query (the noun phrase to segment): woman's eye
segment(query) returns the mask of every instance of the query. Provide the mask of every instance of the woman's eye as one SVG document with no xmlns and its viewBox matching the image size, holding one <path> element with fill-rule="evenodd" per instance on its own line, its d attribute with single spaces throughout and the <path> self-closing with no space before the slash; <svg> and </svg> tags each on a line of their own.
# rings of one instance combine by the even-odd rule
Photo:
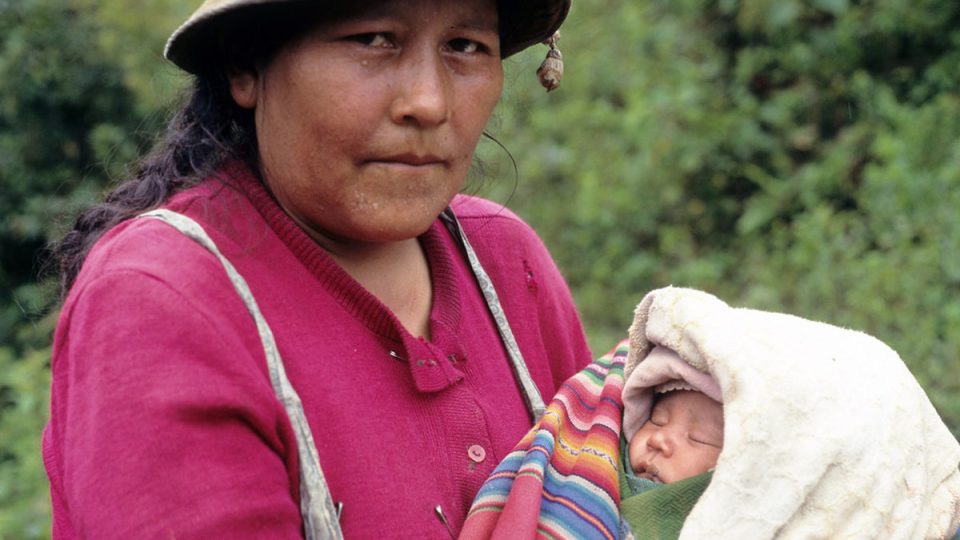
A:
<svg viewBox="0 0 960 540">
<path fill-rule="evenodd" d="M 475 53 L 481 51 L 483 47 L 479 42 L 464 38 L 458 38 L 450 41 L 449 44 L 450 48 L 455 51 L 460 53 L 469 54 Z"/>
<path fill-rule="evenodd" d="M 369 32 L 371 33 L 366 33 L 350 36 L 350 40 L 357 42 L 368 47 L 381 48 L 388 47 L 391 43 L 389 36 L 387 34 L 380 32 Z"/>
</svg>

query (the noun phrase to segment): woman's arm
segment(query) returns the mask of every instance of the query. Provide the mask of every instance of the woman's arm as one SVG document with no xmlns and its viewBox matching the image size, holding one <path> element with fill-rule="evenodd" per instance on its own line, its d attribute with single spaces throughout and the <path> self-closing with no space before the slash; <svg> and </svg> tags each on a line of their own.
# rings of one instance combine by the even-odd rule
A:
<svg viewBox="0 0 960 540">
<path fill-rule="evenodd" d="M 65 510 L 67 516 L 57 514 L 55 528 L 94 538 L 128 537 L 298 537 L 300 533 L 296 455 L 288 422 L 272 393 L 255 329 L 239 300 L 218 289 L 199 296 L 185 294 L 160 277 L 129 270 L 110 271 L 84 284 L 67 305 L 60 322 L 53 359 L 52 416 L 44 447 L 56 510 Z"/>
</svg>

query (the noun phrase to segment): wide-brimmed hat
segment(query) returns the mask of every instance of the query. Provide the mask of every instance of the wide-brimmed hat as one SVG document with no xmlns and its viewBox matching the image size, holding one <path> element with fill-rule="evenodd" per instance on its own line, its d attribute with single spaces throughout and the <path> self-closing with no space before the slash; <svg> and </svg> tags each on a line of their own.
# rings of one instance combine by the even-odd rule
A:
<svg viewBox="0 0 960 540">
<path fill-rule="evenodd" d="M 229 24 L 231 17 L 248 10 L 262 9 L 267 6 L 298 2 L 303 4 L 305 0 L 205 0 L 198 10 L 172 34 L 166 45 L 164 56 L 185 71 L 196 73 L 202 67 L 204 60 L 209 58 L 208 52 L 213 45 L 217 27 Z M 568 13 L 571 0 L 498 0 L 501 42 L 501 57 L 506 58 L 534 44 L 544 41 L 555 33 Z"/>
</svg>

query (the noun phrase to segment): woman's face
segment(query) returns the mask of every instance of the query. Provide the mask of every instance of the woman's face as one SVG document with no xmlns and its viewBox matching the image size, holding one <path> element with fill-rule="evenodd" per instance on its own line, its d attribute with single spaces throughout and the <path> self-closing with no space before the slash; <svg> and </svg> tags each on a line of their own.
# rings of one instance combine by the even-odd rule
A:
<svg viewBox="0 0 960 540">
<path fill-rule="evenodd" d="M 339 247 L 407 240 L 423 233 L 462 187 L 479 137 L 500 95 L 503 77 L 500 59 L 496 6 L 493 0 L 375 0 L 356 7 L 332 7 L 306 36 L 282 48 L 269 64 L 255 73 L 245 72 L 230 75 L 232 96 L 240 106 L 254 109 L 262 173 L 269 188 L 288 213 L 318 242 L 335 252 Z"/>
</svg>

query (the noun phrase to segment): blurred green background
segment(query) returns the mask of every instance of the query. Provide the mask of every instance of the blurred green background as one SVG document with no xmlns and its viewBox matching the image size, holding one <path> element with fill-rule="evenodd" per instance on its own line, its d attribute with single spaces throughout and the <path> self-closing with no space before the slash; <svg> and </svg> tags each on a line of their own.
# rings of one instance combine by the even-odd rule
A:
<svg viewBox="0 0 960 540">
<path fill-rule="evenodd" d="M 502 148 L 485 141 L 470 190 L 507 203 L 538 230 L 571 284 L 597 355 L 623 336 L 634 306 L 647 290 L 669 284 L 706 288 L 733 304 L 788 312 L 870 332 L 899 351 L 956 436 L 960 430 L 960 1 L 940 0 L 577 0 L 561 40 L 568 71 L 560 91 L 544 94 L 533 74 L 545 50 L 540 46 L 507 61 L 506 93 L 489 129 L 518 162 L 516 171 Z M 56 286 L 40 277 L 48 242 L 57 238 L 76 211 L 97 198 L 153 140 L 187 80 L 161 60 L 165 36 L 199 3 L 193 0 L 0 0 L 0 533 L 0 539 L 49 537 L 47 487 L 38 444 L 48 407 L 49 345 L 56 316 Z"/>
</svg>

